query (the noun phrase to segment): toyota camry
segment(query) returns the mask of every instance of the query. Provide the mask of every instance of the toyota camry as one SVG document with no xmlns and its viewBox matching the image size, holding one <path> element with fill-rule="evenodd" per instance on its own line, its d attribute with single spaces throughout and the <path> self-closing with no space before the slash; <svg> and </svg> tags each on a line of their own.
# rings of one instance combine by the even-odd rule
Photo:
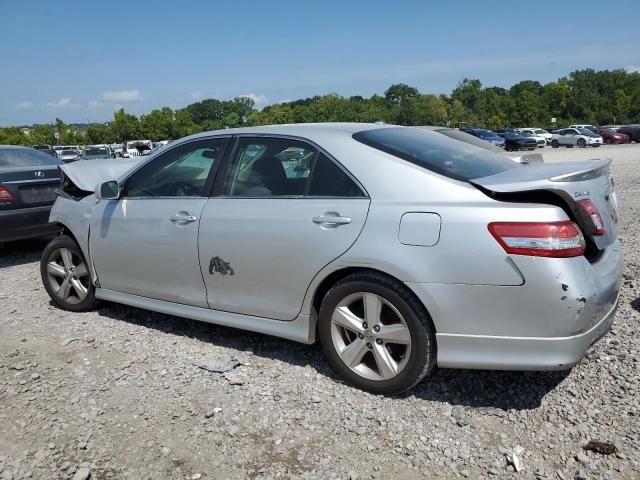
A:
<svg viewBox="0 0 640 480">
<path fill-rule="evenodd" d="M 139 161 L 80 162 L 61 166 L 62 186 L 49 220 L 64 231 L 45 248 L 41 264 L 42 281 L 53 302 L 62 309 L 85 312 L 101 299 L 177 316 L 283 337 L 308 344 L 320 340 L 331 366 L 352 384 L 372 392 L 393 393 L 410 389 L 436 367 L 526 370 L 568 369 L 580 361 L 589 347 L 609 331 L 616 310 L 623 263 L 617 236 L 617 203 L 608 160 L 522 165 L 497 154 L 425 129 L 368 124 L 302 124 L 233 129 L 203 133 L 177 141 Z"/>
</svg>

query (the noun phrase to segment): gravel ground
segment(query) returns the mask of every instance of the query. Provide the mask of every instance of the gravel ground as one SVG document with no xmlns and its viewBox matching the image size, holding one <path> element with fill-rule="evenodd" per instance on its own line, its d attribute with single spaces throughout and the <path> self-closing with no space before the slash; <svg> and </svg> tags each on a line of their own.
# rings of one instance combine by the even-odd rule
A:
<svg viewBox="0 0 640 480">
<path fill-rule="evenodd" d="M 93 313 L 71 314 L 52 307 L 39 279 L 38 260 L 44 241 L 20 242 L 0 249 L 0 476 L 2 480 L 28 478 L 118 479 L 331 478 L 413 478 L 640 479 L 640 391 L 638 322 L 640 318 L 640 255 L 636 244 L 640 229 L 640 144 L 584 150 L 543 150 L 547 160 L 612 156 L 621 216 L 620 236 L 627 261 L 620 308 L 612 332 L 590 350 L 585 360 L 571 371 L 546 373 L 439 370 L 406 396 L 388 397 L 367 394 L 341 383 L 325 362 L 321 348 L 176 318 L 107 303 Z M 195 365 L 210 360 L 231 360 L 230 356 L 241 364 L 227 373 L 214 373 Z M 618 452 L 607 456 L 582 449 L 589 440 L 614 443 Z"/>
</svg>

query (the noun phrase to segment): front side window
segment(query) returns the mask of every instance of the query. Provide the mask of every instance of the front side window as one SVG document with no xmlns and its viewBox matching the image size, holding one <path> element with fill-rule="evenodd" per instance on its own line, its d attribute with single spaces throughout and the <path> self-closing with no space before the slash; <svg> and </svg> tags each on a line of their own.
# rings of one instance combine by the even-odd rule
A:
<svg viewBox="0 0 640 480">
<path fill-rule="evenodd" d="M 126 183 L 125 195 L 129 197 L 203 197 L 208 195 L 208 180 L 212 171 L 221 160 L 227 140 L 223 139 L 211 139 L 192 142 L 178 146 L 157 157 L 132 175 Z"/>
<path fill-rule="evenodd" d="M 233 196 L 304 196 L 307 181 L 313 167 L 317 150 L 309 145 L 299 141 L 279 138 L 240 138 L 227 175 L 223 194 Z"/>
</svg>

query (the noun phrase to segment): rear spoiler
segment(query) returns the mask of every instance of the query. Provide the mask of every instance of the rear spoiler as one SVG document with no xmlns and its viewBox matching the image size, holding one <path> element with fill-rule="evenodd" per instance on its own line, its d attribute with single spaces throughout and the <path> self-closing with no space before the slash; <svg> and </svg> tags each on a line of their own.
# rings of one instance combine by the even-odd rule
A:
<svg viewBox="0 0 640 480">
<path fill-rule="evenodd" d="M 546 163 L 531 164 L 524 168 L 511 168 L 493 175 L 471 180 L 470 183 L 483 190 L 496 193 L 505 193 L 562 188 L 558 183 L 565 182 L 579 182 L 598 177 L 608 172 L 612 159 L 601 159 L 576 162 Z"/>
</svg>

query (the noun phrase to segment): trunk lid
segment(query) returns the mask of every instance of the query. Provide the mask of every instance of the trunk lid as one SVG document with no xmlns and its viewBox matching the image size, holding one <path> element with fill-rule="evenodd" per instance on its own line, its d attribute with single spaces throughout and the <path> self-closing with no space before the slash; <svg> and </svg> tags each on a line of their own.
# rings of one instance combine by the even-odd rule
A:
<svg viewBox="0 0 640 480">
<path fill-rule="evenodd" d="M 531 164 L 526 166 L 509 169 L 497 174 L 469 181 L 475 186 L 496 200 L 536 203 L 549 203 L 561 206 L 580 227 L 586 239 L 601 252 L 616 240 L 618 231 L 617 199 L 615 194 L 613 180 L 610 174 L 610 159 L 573 162 Z M 590 215 L 578 201 L 589 200 L 597 209 L 602 219 L 605 231 L 604 235 L 593 235 L 594 223 Z"/>
<path fill-rule="evenodd" d="M 12 167 L 6 167 L 0 168 L 0 185 L 10 193 L 15 199 L 15 200 L 0 203 L 0 208 L 2 210 L 41 206 L 53 204 L 56 197 L 56 190 L 60 182 L 60 176 L 57 165 L 44 165 L 46 166 Z"/>
</svg>

